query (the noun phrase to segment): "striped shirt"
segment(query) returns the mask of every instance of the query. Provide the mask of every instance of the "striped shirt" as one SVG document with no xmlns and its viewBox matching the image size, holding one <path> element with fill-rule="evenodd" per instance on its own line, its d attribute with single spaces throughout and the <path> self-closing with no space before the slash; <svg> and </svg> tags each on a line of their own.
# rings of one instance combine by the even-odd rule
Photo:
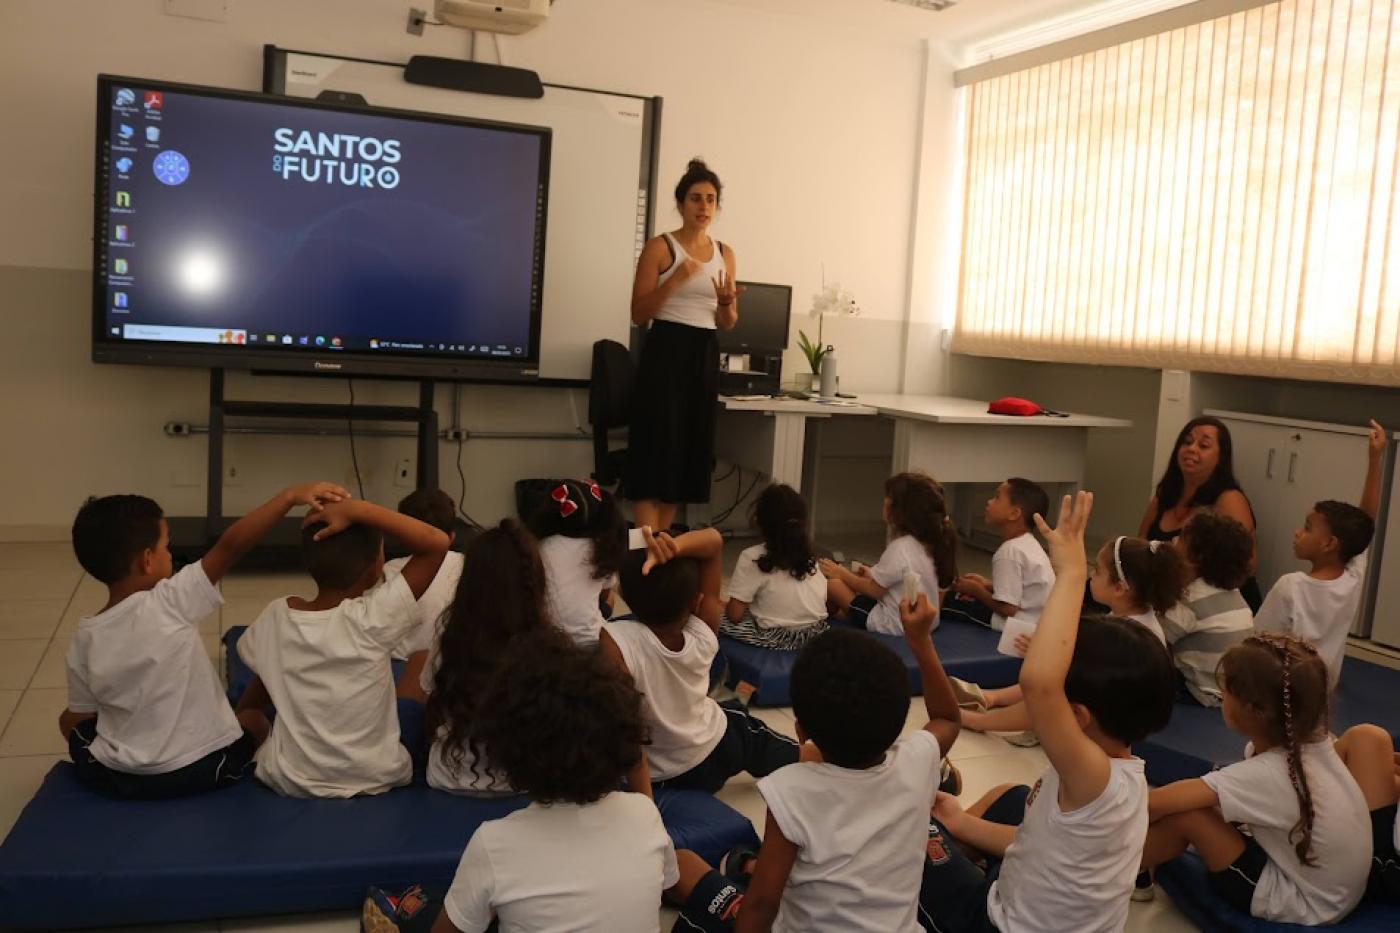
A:
<svg viewBox="0 0 1400 933">
<path fill-rule="evenodd" d="M 1165 614 L 1163 628 L 1175 664 L 1193 698 L 1203 706 L 1218 707 L 1223 702 L 1216 674 L 1219 661 L 1225 652 L 1248 636 L 1253 628 L 1253 616 L 1239 590 L 1222 590 L 1197 578 L 1188 585 L 1184 600 Z"/>
</svg>

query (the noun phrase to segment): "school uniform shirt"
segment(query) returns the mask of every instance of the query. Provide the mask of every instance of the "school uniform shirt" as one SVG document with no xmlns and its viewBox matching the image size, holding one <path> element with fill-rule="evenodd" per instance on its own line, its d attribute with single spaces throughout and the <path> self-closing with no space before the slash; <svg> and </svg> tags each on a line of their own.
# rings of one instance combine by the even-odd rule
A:
<svg viewBox="0 0 1400 933">
<path fill-rule="evenodd" d="M 1138 624 L 1146 628 L 1154 634 L 1162 644 L 1166 647 L 1166 638 L 1160 621 L 1156 612 L 1150 609 L 1142 613 L 1126 616 L 1127 620 Z"/>
<path fill-rule="evenodd" d="M 909 535 L 902 535 L 891 541 L 886 547 L 876 565 L 870 568 L 870 577 L 886 589 L 886 593 L 870 611 L 867 618 L 867 629 L 899 636 L 903 631 L 898 605 L 903 597 L 903 581 L 906 570 L 912 569 L 918 574 L 921 591 L 929 597 L 929 602 L 936 607 L 939 602 L 938 578 L 934 562 L 921 542 Z"/>
<path fill-rule="evenodd" d="M 711 665 L 718 651 L 718 638 L 704 622 L 692 616 L 683 629 L 685 643 L 680 651 L 670 651 L 645 624 L 634 621 L 613 621 L 606 630 L 618 648 L 643 698 L 643 710 L 651 730 L 651 743 L 645 750 L 652 780 L 663 780 L 683 774 L 703 762 L 723 738 L 728 725 L 723 710 L 708 696 Z"/>
<path fill-rule="evenodd" d="M 729 597 L 748 604 L 749 612 L 761 628 L 799 628 L 827 619 L 826 592 L 826 578 L 814 567 L 812 572 L 800 580 L 787 571 L 776 569 L 768 573 L 760 569 L 757 561 L 766 554 L 766 546 L 761 544 L 746 549 L 739 554 L 729 585 Z"/>
<path fill-rule="evenodd" d="M 439 729 L 429 750 L 426 778 L 429 787 L 447 792 L 470 796 L 496 796 L 514 794 L 515 790 L 504 776 L 492 770 L 488 759 L 474 755 L 470 743 L 464 743 L 461 750 L 461 760 L 459 766 L 446 755 L 444 741 L 447 731 L 446 727 Z M 435 639 L 429 648 L 428 658 L 420 673 L 420 685 L 425 694 L 431 695 L 441 660 L 439 642 Z"/>
<path fill-rule="evenodd" d="M 406 660 L 411 654 L 428 649 L 437 636 L 441 622 L 453 603 L 464 564 L 463 554 L 448 550 L 433 581 L 418 600 L 418 623 L 393 649 L 393 658 Z M 404 557 L 387 561 L 384 566 L 385 583 L 402 574 L 404 567 L 410 558 Z"/>
<path fill-rule="evenodd" d="M 132 594 L 108 610 L 81 619 L 66 656 L 68 708 L 75 713 L 97 713 L 96 738 L 89 749 L 96 760 L 114 770 L 134 774 L 161 774 L 177 770 L 237 741 L 243 733 L 224 694 L 200 636 L 197 624 L 222 604 L 222 596 L 209 580 L 198 560 L 149 590 Z"/>
<path fill-rule="evenodd" d="M 1223 702 L 1217 672 L 1220 659 L 1230 648 L 1244 640 L 1254 629 L 1254 617 L 1246 601 L 1237 589 L 1223 590 L 1197 578 L 1187 585 L 1183 600 L 1165 614 L 1163 629 L 1175 665 L 1192 697 L 1204 707 L 1219 707 Z"/>
<path fill-rule="evenodd" d="M 259 675 L 277 711 L 270 737 L 258 750 L 256 776 L 281 794 L 298 797 L 345 797 L 383 792 L 410 782 L 412 768 L 408 750 L 400 744 L 395 689 L 390 662 L 392 649 L 419 620 L 416 601 L 407 582 L 399 575 L 357 599 L 347 599 L 333 609 L 317 611 L 292 610 L 285 599 L 273 600 L 237 643 L 240 656 Z"/>
<path fill-rule="evenodd" d="M 1334 737 L 1301 745 L 1302 764 L 1311 793 L 1315 816 L 1312 840 L 1313 867 L 1303 866 L 1288 835 L 1299 819 L 1298 799 L 1288 774 L 1286 749 L 1274 748 L 1200 778 L 1219 795 L 1222 816 L 1231 823 L 1244 823 L 1269 857 L 1251 901 L 1251 915 L 1276 922 L 1312 925 L 1332 924 L 1346 916 L 1360 900 L 1366 888 L 1372 855 L 1370 820 L 1364 796 L 1334 748 Z"/>
<path fill-rule="evenodd" d="M 675 852 L 654 803 L 643 795 L 615 792 L 590 805 L 533 803 L 507 816 L 481 824 L 469 841 L 443 903 L 447 917 L 463 933 L 480 933 L 490 926 L 494 913 L 499 919 L 501 933 L 570 933 L 582 930 L 605 930 L 611 933 L 657 933 L 661 892 L 679 881 Z"/>
<path fill-rule="evenodd" d="M 1015 619 L 1032 624 L 1037 624 L 1055 579 L 1055 575 L 1047 554 L 1035 536 L 1028 532 L 1002 542 L 994 554 L 992 561 L 992 595 L 995 600 L 1017 606 Z M 1006 618 L 994 612 L 990 621 L 994 630 L 1003 631 Z"/>
<path fill-rule="evenodd" d="M 1062 812 L 1058 800 L 1060 778 L 1052 766 L 1041 776 L 1028 798 L 1026 813 L 988 895 L 988 916 L 1002 933 L 1064 933 L 1108 933 L 1124 929 L 1135 879 L 1139 871 L 1148 823 L 1147 787 L 1141 758 L 1111 759 L 1109 780 L 1098 798 L 1075 811 Z"/>
<path fill-rule="evenodd" d="M 551 619 L 579 645 L 589 647 L 597 645 L 599 632 L 605 621 L 599 603 L 601 591 L 617 586 L 618 579 L 616 573 L 601 580 L 594 575 L 592 539 L 553 535 L 540 542 L 539 550 L 545 573 L 546 588 L 545 601 Z"/>
<path fill-rule="evenodd" d="M 1335 688 L 1340 676 L 1347 636 L 1356 616 L 1369 561 L 1369 549 L 1352 559 L 1338 578 L 1326 581 L 1316 579 L 1303 572 L 1293 572 L 1280 577 L 1268 594 L 1255 618 L 1255 626 L 1262 630 L 1290 634 L 1311 642 L 1327 665 L 1330 686 Z"/>
<path fill-rule="evenodd" d="M 928 814 L 937 790 L 941 751 L 935 737 L 922 729 L 894 744 L 880 764 L 865 770 L 849 769 L 826 763 L 799 763 L 786 766 L 757 782 L 758 789 L 784 836 L 799 849 L 772 929 L 778 933 L 824 929 L 878 933 L 918 932 L 917 896 L 926 855 Z"/>
</svg>

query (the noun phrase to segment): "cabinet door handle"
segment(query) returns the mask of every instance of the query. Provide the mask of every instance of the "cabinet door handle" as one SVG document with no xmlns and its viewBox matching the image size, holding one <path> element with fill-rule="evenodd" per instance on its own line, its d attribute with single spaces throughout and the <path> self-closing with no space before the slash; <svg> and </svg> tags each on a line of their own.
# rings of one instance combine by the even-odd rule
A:
<svg viewBox="0 0 1400 933">
<path fill-rule="evenodd" d="M 1266 478 L 1271 479 L 1273 478 L 1273 469 L 1276 451 L 1274 448 L 1270 448 L 1268 452 L 1265 472 Z"/>
<path fill-rule="evenodd" d="M 1298 457 L 1298 453 L 1295 451 L 1290 454 L 1290 460 L 1287 479 L 1287 482 L 1291 484 L 1295 482 L 1295 473 Z"/>
</svg>

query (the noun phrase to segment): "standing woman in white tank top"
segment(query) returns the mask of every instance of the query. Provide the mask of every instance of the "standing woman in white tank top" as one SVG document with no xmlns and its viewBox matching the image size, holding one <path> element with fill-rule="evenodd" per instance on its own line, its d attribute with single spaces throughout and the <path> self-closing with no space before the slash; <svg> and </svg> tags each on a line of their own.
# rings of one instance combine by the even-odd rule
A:
<svg viewBox="0 0 1400 933">
<path fill-rule="evenodd" d="M 679 504 L 709 502 L 714 455 L 719 355 L 715 328 L 731 329 L 738 320 L 738 298 L 744 289 L 736 287 L 734 251 L 709 235 L 709 227 L 720 206 L 721 182 L 702 160 L 692 160 L 674 192 L 683 227 L 649 240 L 641 254 L 634 283 L 631 311 L 634 324 L 649 324 L 633 393 L 633 408 L 623 492 L 634 504 L 634 522 L 660 531 L 671 527 Z"/>
</svg>

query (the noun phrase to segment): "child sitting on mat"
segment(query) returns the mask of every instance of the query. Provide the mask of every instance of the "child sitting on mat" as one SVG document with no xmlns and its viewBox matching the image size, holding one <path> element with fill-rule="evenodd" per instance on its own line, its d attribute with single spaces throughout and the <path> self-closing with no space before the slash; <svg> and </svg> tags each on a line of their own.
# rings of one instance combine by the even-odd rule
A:
<svg viewBox="0 0 1400 933">
<path fill-rule="evenodd" d="M 810 534 L 807 503 L 799 493 L 785 484 L 772 484 L 762 492 L 751 508 L 750 522 L 762 535 L 763 543 L 746 549 L 739 555 L 729 583 L 729 598 L 719 632 L 747 644 L 781 650 L 797 650 L 827 628 L 827 581 L 819 571 Z"/>
<path fill-rule="evenodd" d="M 970 573 L 958 577 L 942 608 L 944 612 L 1002 631 L 1010 617 L 1030 627 L 1037 622 L 1054 577 L 1048 556 L 1033 534 L 1033 515 L 1046 513 L 1049 506 L 1048 497 L 1043 488 L 1027 479 L 1012 477 L 1000 484 L 995 494 L 985 505 L 983 520 L 1003 538 L 992 559 L 992 580 Z"/>
<path fill-rule="evenodd" d="M 758 857 L 738 850 L 725 859 L 725 877 L 715 871 L 701 880 L 683 917 L 688 929 L 894 931 L 918 931 L 916 895 L 925 855 L 927 817 L 937 791 L 939 767 L 958 735 L 958 708 L 930 636 L 938 609 L 921 593 L 913 606 L 901 602 L 902 625 L 923 677 L 925 708 L 930 719 L 921 730 L 900 739 L 909 710 L 907 674 L 898 656 L 881 642 L 849 629 L 834 629 L 815 638 L 803 650 L 792 670 L 792 700 L 799 738 L 813 742 L 821 757 L 783 768 L 757 783 L 769 811 Z M 736 924 L 726 925 L 722 919 L 742 895 Z"/>
<path fill-rule="evenodd" d="M 1254 546 L 1254 535 L 1234 518 L 1211 510 L 1201 510 L 1190 518 L 1172 544 L 1184 560 L 1189 581 L 1183 599 L 1163 616 L 1163 629 L 1185 692 L 1179 698 L 1189 697 L 1202 706 L 1217 707 L 1222 703 L 1217 671 L 1223 654 L 1253 632 L 1253 615 L 1239 588 L 1248 577 Z"/>
<path fill-rule="evenodd" d="M 230 526 L 202 558 L 173 573 L 169 527 L 159 505 L 146 497 L 125 494 L 88 499 L 74 520 L 71 542 L 81 567 L 109 589 L 105 607 L 80 621 L 67 655 L 68 704 L 59 721 L 78 776 L 86 784 L 122 797 L 149 798 L 182 796 L 226 786 L 243 778 L 270 729 L 266 716 L 254 709 L 235 713 L 228 703 L 197 627 L 224 602 L 216 586 L 232 566 L 297 505 L 319 506 L 350 496 L 343 488 L 328 482 L 290 487 Z"/>
<path fill-rule="evenodd" d="M 920 894 L 920 918 L 925 928 L 947 933 L 1048 930 L 1105 933 L 1123 930 L 1143 851 L 1148 791 L 1142 760 L 1132 755 L 1132 744 L 1168 724 L 1174 695 L 1173 671 L 1164 646 L 1145 626 L 1101 617 L 1079 618 L 1086 576 L 1084 532 L 1092 505 L 1092 494 L 1080 492 L 1072 507 L 1066 496 L 1055 530 L 1036 517 L 1057 576 L 1020 673 L 1027 711 L 1051 765 L 1026 795 L 1019 826 L 1003 825 L 1014 813 L 989 818 L 988 806 L 1001 802 L 988 799 L 976 811 L 964 811 L 953 797 L 940 793 L 929 826 L 928 852 Z M 969 857 L 964 847 L 1001 861 L 999 871 L 984 872 Z M 1003 797 L 1014 789 L 1004 788 L 990 796 Z"/>
<path fill-rule="evenodd" d="M 451 604 L 462 569 L 462 555 L 456 551 L 448 550 L 432 583 L 418 600 L 419 623 L 394 649 L 393 658 L 415 662 L 415 669 L 421 667 L 423 657 L 436 635 L 444 615 Z M 452 543 L 455 539 L 457 508 L 452 498 L 440 489 L 421 487 L 405 497 L 398 504 L 398 512 L 441 530 Z M 383 573 L 385 583 L 400 574 L 410 558 L 401 557 L 384 562 Z"/>
<path fill-rule="evenodd" d="M 1308 641 L 1316 646 L 1328 669 L 1329 683 L 1334 690 L 1340 677 L 1347 636 L 1354 622 L 1362 596 L 1380 497 L 1381 474 L 1387 440 L 1385 430 L 1374 420 L 1370 422 L 1367 471 L 1360 507 L 1333 500 L 1317 502 L 1293 537 L 1294 556 L 1311 564 L 1309 571 L 1285 574 L 1274 584 L 1255 617 L 1255 626 L 1262 630 L 1287 633 Z"/>
<path fill-rule="evenodd" d="M 1246 759 L 1202 776 L 1154 789 L 1150 798 L 1151 823 L 1142 862 L 1148 870 L 1193 847 L 1208 868 L 1213 888 L 1234 908 L 1267 921 L 1309 925 L 1333 924 L 1345 918 L 1364 895 L 1372 862 L 1372 823 L 1364 796 L 1328 735 L 1328 671 L 1313 645 L 1291 636 L 1261 631 L 1227 651 L 1220 670 L 1225 724 L 1248 739 Z"/>
<path fill-rule="evenodd" d="M 683 902 L 708 866 L 693 852 L 675 850 L 654 804 L 644 796 L 617 791 L 623 776 L 634 768 L 647 732 L 641 697 L 625 675 L 594 651 L 580 648 L 554 628 L 544 627 L 520 637 L 497 659 L 497 668 L 482 689 L 474 730 L 475 740 L 509 783 L 530 795 L 528 807 L 479 826 L 463 853 L 434 931 L 474 933 L 499 928 L 506 931 L 601 930 L 635 933 L 655 931 L 662 895 Z"/>
<path fill-rule="evenodd" d="M 471 539 L 464 551 L 464 571 L 441 630 L 422 669 L 420 684 L 427 697 L 425 729 L 432 738 L 427 767 L 427 783 L 435 789 L 472 796 L 515 793 L 505 774 L 485 758 L 474 727 L 483 710 L 483 696 L 503 654 L 514 642 L 551 626 L 544 604 L 545 577 L 536 542 L 522 526 L 508 519 Z"/>
<path fill-rule="evenodd" d="M 622 595 L 637 621 L 615 620 L 601 631 L 600 646 L 616 665 L 628 671 L 644 698 L 643 705 L 652 739 L 644 754 L 652 784 L 717 792 L 731 776 L 745 771 L 759 778 L 799 759 L 798 744 L 770 729 L 735 700 L 720 705 L 708 696 L 711 665 L 718 651 L 723 538 L 715 529 L 688 532 L 675 538 L 643 528 L 647 551 L 631 551 L 621 571 Z"/>
<path fill-rule="evenodd" d="M 391 662 L 392 649 L 419 621 L 417 602 L 435 580 L 449 542 L 446 533 L 417 520 L 362 500 L 334 502 L 309 516 L 303 526 L 302 549 L 307 568 L 319 590 L 313 599 L 289 597 L 273 600 L 236 643 L 239 656 L 257 674 L 240 700 L 239 709 L 257 709 L 270 703 L 278 711 L 269 739 L 258 751 L 256 777 L 281 794 L 299 797 L 340 797 L 381 793 L 410 782 L 412 770 L 410 750 L 401 743 Z M 384 534 L 394 535 L 413 555 L 400 573 L 381 586 Z"/>
<path fill-rule="evenodd" d="M 1143 627 L 1165 646 L 1161 616 L 1176 605 L 1185 591 L 1187 570 L 1180 556 L 1169 543 L 1120 536 L 1102 547 L 1098 553 L 1090 581 L 1090 591 L 1095 601 L 1108 607 L 1110 619 Z M 986 690 L 959 682 L 960 696 L 980 701 L 985 710 L 971 709 L 963 713 L 963 726 L 978 731 L 1018 732 L 1030 728 L 1030 717 L 1023 701 L 1023 690 L 1019 684 L 1001 689 Z"/>
<path fill-rule="evenodd" d="M 1366 899 L 1393 904 L 1400 904 L 1400 824 L 1397 814 L 1397 803 L 1400 799 L 1400 755 L 1396 754 L 1393 739 L 1387 730 L 1375 724 L 1360 724 L 1347 730 L 1333 746 L 1358 785 L 1370 814 L 1373 853 L 1366 893 Z"/>
<path fill-rule="evenodd" d="M 553 488 L 549 497 L 530 518 L 528 526 L 537 539 L 546 581 L 545 605 L 551 620 L 582 646 L 596 646 L 604 621 L 603 604 L 611 606 L 613 588 L 617 586 L 617 574 L 627 550 L 627 525 L 611 493 L 592 481 L 565 480 Z"/>
<path fill-rule="evenodd" d="M 886 479 L 882 515 L 892 537 L 875 566 L 854 572 L 826 559 L 819 561 L 820 570 L 828 579 L 828 601 L 837 617 L 871 631 L 896 635 L 902 632 L 899 608 L 905 574 L 911 571 L 917 579 L 919 589 L 937 606 L 940 592 L 950 586 L 956 577 L 956 535 L 948 515 L 943 487 L 927 474 L 905 472 Z"/>
</svg>

